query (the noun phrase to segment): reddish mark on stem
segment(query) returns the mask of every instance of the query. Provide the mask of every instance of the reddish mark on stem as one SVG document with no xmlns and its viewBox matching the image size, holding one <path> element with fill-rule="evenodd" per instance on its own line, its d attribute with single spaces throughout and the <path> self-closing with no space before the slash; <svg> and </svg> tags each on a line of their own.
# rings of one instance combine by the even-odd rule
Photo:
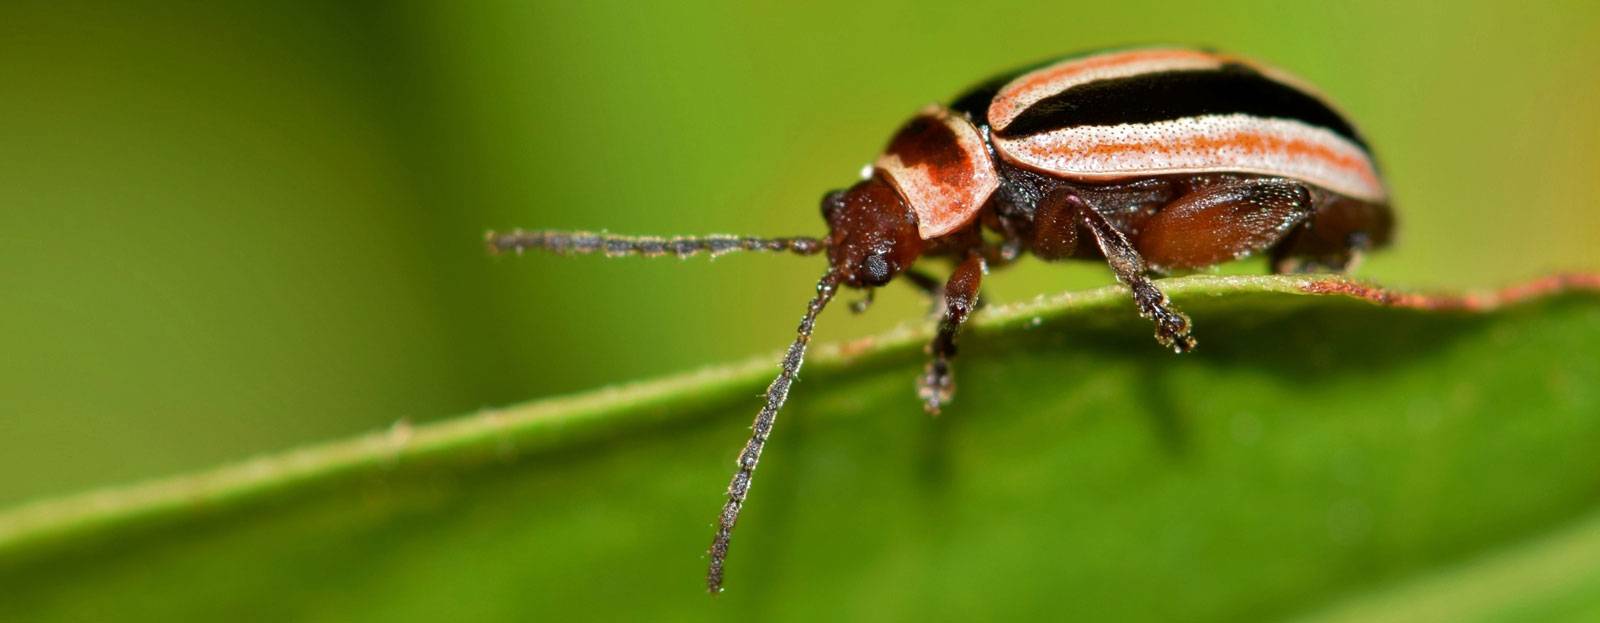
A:
<svg viewBox="0 0 1600 623">
<path fill-rule="evenodd" d="M 1432 311 L 1451 311 L 1484 312 L 1534 299 L 1566 293 L 1583 292 L 1600 293 L 1600 273 L 1558 273 L 1507 286 L 1497 290 L 1456 294 L 1435 293 L 1430 294 L 1395 291 L 1369 284 L 1343 279 L 1334 279 L 1311 282 L 1301 287 L 1302 291 L 1314 294 L 1333 294 L 1350 296 L 1385 306 Z"/>
</svg>

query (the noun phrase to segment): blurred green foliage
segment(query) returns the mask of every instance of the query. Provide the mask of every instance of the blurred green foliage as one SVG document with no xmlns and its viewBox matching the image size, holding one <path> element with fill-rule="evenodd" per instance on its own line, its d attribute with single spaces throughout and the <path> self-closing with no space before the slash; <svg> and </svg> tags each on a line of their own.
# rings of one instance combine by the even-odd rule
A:
<svg viewBox="0 0 1600 623">
<path fill-rule="evenodd" d="M 1128 42 L 1206 43 L 1269 60 L 1320 84 L 1357 120 L 1381 156 L 1402 217 L 1399 245 L 1367 264 L 1363 274 L 1389 283 L 1436 286 L 1493 284 L 1557 268 L 1600 268 L 1600 84 L 1591 73 L 1600 54 L 1600 6 L 1593 3 L 1198 3 L 1185 9 L 1166 2 L 1025 3 L 835 2 L 338 3 L 108 2 L 11 0 L 0 12 L 0 322 L 0 504 L 180 471 L 306 442 L 702 365 L 781 347 L 820 267 L 816 260 L 736 256 L 709 262 L 484 257 L 479 238 L 486 227 L 586 227 L 633 233 L 818 233 L 817 199 L 824 190 L 848 183 L 906 114 L 1001 69 L 1064 52 Z M 1102 267 L 1025 265 L 991 280 L 996 301 L 1110 281 Z M 876 331 L 921 312 L 911 293 L 893 291 L 865 318 L 830 313 L 818 337 L 827 341 Z"/>
</svg>

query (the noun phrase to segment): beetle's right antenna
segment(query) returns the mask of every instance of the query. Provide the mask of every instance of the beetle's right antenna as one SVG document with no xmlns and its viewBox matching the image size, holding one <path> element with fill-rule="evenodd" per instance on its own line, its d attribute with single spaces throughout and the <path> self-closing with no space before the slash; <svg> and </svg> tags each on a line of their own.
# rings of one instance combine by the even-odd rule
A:
<svg viewBox="0 0 1600 623">
<path fill-rule="evenodd" d="M 487 232 L 486 243 L 490 252 L 496 254 L 511 252 L 520 254 L 526 250 L 542 250 L 564 255 L 602 253 L 610 257 L 633 255 L 651 257 L 671 254 L 681 258 L 708 252 L 713 257 L 736 251 L 788 252 L 800 255 L 813 255 L 826 248 L 825 240 L 809 237 L 765 238 L 722 235 L 687 237 L 624 236 L 580 231 L 529 231 L 515 230 L 508 233 Z"/>
<path fill-rule="evenodd" d="M 714 540 L 709 550 L 710 561 L 707 573 L 707 588 L 714 595 L 722 590 L 724 567 L 732 531 L 738 519 L 751 484 L 754 471 L 778 413 L 785 402 L 790 388 L 801 367 L 817 316 L 834 296 L 839 286 L 839 276 L 830 270 L 818 283 L 815 297 L 810 302 L 797 330 L 798 335 L 788 350 L 781 364 L 781 371 L 766 391 L 766 403 L 756 417 L 752 426 L 752 434 L 737 460 L 738 468 L 728 487 L 727 500 L 720 515 Z"/>
</svg>

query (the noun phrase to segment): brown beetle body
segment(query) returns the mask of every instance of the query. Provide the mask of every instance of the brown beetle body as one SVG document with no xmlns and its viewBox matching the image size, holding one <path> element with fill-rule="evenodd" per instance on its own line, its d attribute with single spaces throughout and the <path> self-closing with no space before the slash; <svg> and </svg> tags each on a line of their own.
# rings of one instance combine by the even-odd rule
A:
<svg viewBox="0 0 1600 623">
<path fill-rule="evenodd" d="M 943 302 L 942 318 L 917 390 L 926 410 L 936 414 L 954 393 L 951 366 L 960 327 L 976 307 L 983 275 L 1029 252 L 1044 260 L 1089 259 L 1103 260 L 1130 290 L 1139 313 L 1154 322 L 1159 343 L 1180 353 L 1195 347 L 1188 321 L 1150 279 L 1150 274 L 1196 269 L 1264 252 L 1274 272 L 1347 269 L 1362 252 L 1388 244 L 1393 224 L 1387 194 L 1367 145 L 1346 119 L 1309 86 L 1284 72 L 1238 57 L 1181 47 L 1107 52 L 1071 58 L 991 80 L 958 97 L 950 106 L 927 106 L 894 134 L 882 155 L 855 186 L 826 194 L 821 207 L 829 229 L 827 238 L 634 238 L 575 232 L 489 233 L 490 250 L 498 252 L 535 248 L 563 252 L 654 255 L 757 250 L 827 254 L 829 264 L 741 453 L 711 550 L 707 587 L 719 591 L 730 538 L 762 450 L 801 363 L 817 316 L 842 286 L 871 291 L 902 276 Z M 949 258 L 956 266 L 944 285 L 914 267 L 919 258 Z"/>
</svg>

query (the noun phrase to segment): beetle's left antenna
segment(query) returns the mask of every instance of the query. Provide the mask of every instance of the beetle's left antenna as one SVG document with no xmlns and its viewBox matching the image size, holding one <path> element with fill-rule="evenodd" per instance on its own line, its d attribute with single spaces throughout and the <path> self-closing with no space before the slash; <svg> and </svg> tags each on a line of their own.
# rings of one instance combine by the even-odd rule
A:
<svg viewBox="0 0 1600 623">
<path fill-rule="evenodd" d="M 737 470 L 730 482 L 727 492 L 727 500 L 718 518 L 716 534 L 709 550 L 709 565 L 707 573 L 707 588 L 714 595 L 722 590 L 724 567 L 732 531 L 738 519 L 751 484 L 754 472 L 779 410 L 785 402 L 791 386 L 801 368 L 817 316 L 838 291 L 839 277 L 831 271 L 822 277 L 797 330 L 797 336 L 782 360 L 780 373 L 767 389 L 765 404 L 753 422 L 751 436 L 737 458 Z"/>
<path fill-rule="evenodd" d="M 802 255 L 814 255 L 827 247 L 822 239 L 807 237 L 766 238 L 723 235 L 688 237 L 626 236 L 579 231 L 531 231 L 515 230 L 507 233 L 487 232 L 486 243 L 490 252 L 495 254 L 513 252 L 520 254 L 526 250 L 541 250 L 565 255 L 602 253 L 611 257 L 635 255 L 650 257 L 672 254 L 681 258 L 708 252 L 713 257 L 732 252 L 745 251 L 786 252 Z"/>
</svg>

